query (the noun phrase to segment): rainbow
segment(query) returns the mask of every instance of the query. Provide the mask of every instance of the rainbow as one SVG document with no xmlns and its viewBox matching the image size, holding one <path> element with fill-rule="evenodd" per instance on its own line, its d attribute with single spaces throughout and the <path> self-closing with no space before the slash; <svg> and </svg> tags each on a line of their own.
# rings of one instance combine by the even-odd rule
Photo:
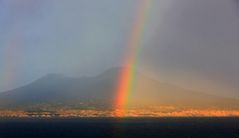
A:
<svg viewBox="0 0 239 138">
<path fill-rule="evenodd" d="M 15 81 L 18 74 L 17 73 L 17 67 L 20 63 L 21 65 L 22 54 L 20 49 L 22 48 L 22 40 L 18 33 L 16 33 L 10 37 L 9 40 L 7 40 L 5 48 L 5 62 L 2 68 L 3 70 L 3 74 L 1 74 L 0 82 L 8 89 L 15 85 Z"/>
<path fill-rule="evenodd" d="M 116 113 L 117 116 L 124 116 L 124 114 L 127 104 L 129 95 L 131 94 L 134 88 L 134 86 L 136 78 L 136 72 L 139 62 L 141 53 L 143 46 L 144 35 L 147 28 L 147 24 L 149 19 L 149 14 L 151 9 L 152 3 L 153 0 L 140 0 L 139 6 L 137 10 L 136 17 L 133 23 L 132 31 L 130 33 L 129 39 L 127 45 L 127 52 L 126 56 L 124 56 L 123 64 L 124 68 L 121 71 L 119 75 L 119 79 L 116 91 L 116 101 L 115 105 Z"/>
<path fill-rule="evenodd" d="M 14 87 L 17 80 L 18 75 L 19 71 L 18 67 L 22 62 L 23 64 L 24 56 L 24 34 L 23 36 L 24 29 L 20 26 L 22 25 L 10 25 L 9 31 L 9 35 L 7 35 L 6 39 L 0 44 L 4 46 L 4 62 L 2 67 L 2 72 L 0 75 L 1 76 L 0 81 L 6 89 L 12 88 Z M 40 1 L 39 2 L 33 1 L 31 1 L 27 0 L 29 1 L 18 1 L 12 6 L 17 6 L 14 8 L 17 8 L 15 12 L 17 11 L 21 13 L 23 17 L 25 13 L 31 13 L 35 11 Z M 4 2 L 3 4 L 6 6 L 12 3 Z"/>
</svg>

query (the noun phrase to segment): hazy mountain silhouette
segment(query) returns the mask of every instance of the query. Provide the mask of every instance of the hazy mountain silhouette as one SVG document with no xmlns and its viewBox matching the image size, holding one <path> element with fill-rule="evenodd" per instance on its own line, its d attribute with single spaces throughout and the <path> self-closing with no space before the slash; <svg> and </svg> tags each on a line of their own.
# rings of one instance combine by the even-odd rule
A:
<svg viewBox="0 0 239 138">
<path fill-rule="evenodd" d="M 109 108 L 113 105 L 115 97 L 115 92 L 117 81 L 118 75 L 121 68 L 114 68 L 94 77 L 89 77 L 73 78 L 64 76 L 57 74 L 49 74 L 25 86 L 9 91 L 0 94 L 0 103 L 1 107 L 10 108 L 19 108 L 32 106 L 37 105 L 45 104 L 57 106 L 84 108 L 94 108 L 98 109 L 103 108 Z M 183 89 L 178 87 L 167 84 L 161 83 L 157 81 L 142 75 L 139 75 L 138 80 L 136 87 L 135 92 L 131 93 L 131 99 L 129 104 L 133 106 L 158 106 L 162 105 L 171 106 L 203 108 L 213 107 L 222 108 L 239 108 L 239 100 L 232 99 L 209 95 L 201 93 Z"/>
</svg>

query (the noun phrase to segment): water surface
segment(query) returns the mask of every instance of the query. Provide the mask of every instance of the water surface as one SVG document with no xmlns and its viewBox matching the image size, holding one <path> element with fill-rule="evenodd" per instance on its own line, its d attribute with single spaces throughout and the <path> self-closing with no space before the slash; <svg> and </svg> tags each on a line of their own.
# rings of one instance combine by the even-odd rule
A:
<svg viewBox="0 0 239 138">
<path fill-rule="evenodd" d="M 156 138 L 160 137 L 161 138 L 239 138 L 239 118 L 126 118 L 122 119 L 110 118 L 91 118 L 65 119 L 55 118 L 53 119 L 0 119 L 0 138 Z"/>
</svg>

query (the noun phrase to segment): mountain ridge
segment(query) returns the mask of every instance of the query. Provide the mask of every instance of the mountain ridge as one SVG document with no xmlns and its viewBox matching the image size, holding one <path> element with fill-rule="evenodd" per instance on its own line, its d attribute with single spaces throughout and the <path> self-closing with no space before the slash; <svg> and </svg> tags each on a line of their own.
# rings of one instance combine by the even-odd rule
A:
<svg viewBox="0 0 239 138">
<path fill-rule="evenodd" d="M 5 108 L 23 108 L 41 105 L 41 104 L 45 104 L 55 106 L 74 108 L 79 108 L 86 109 L 90 108 L 99 109 L 110 109 L 114 107 L 116 96 L 116 91 L 119 74 L 122 68 L 113 68 L 102 73 L 96 76 L 92 77 L 73 78 L 58 74 L 49 74 L 29 84 L 19 88 L 5 92 L 0 94 L 0 107 Z M 206 94 L 185 89 L 168 84 L 159 82 L 158 81 L 143 75 L 139 73 L 138 80 L 136 86 L 135 91 L 131 92 L 128 103 L 130 107 L 140 107 L 163 106 L 173 106 L 183 108 L 206 108 L 235 109 L 239 109 L 239 100 Z"/>
</svg>

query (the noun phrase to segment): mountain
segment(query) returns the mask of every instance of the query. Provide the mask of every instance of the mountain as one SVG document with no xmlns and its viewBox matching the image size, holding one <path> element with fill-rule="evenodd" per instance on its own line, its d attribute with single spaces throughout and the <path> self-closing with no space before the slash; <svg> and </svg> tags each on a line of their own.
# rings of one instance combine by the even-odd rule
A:
<svg viewBox="0 0 239 138">
<path fill-rule="evenodd" d="M 141 76 L 138 80 L 137 86 L 135 92 L 131 95 L 134 95 L 134 99 L 136 99 L 130 104 L 135 105 L 138 103 L 144 104 L 146 106 L 156 105 L 159 106 L 159 105 L 164 106 L 169 106 L 185 108 L 198 108 L 202 109 L 202 108 L 206 109 L 210 108 L 225 109 L 239 109 L 239 100 L 237 99 L 230 98 L 217 96 L 191 90 L 186 89 L 172 85 L 165 83 L 161 83 L 156 80 L 147 77 L 143 77 Z"/>
<path fill-rule="evenodd" d="M 49 74 L 25 86 L 12 90 L 5 92 L 0 94 L 0 107 L 14 108 L 17 107 L 27 107 L 42 104 L 47 104 L 59 106 L 63 106 L 86 107 L 110 107 L 113 102 L 114 93 L 113 93 L 115 86 L 116 75 L 118 74 L 116 69 L 110 70 L 101 74 L 101 75 L 95 77 L 91 77 L 73 78 L 67 77 L 57 74 Z"/>
<path fill-rule="evenodd" d="M 48 106 L 62 107 L 75 108 L 90 108 L 99 109 L 112 108 L 116 94 L 117 79 L 119 74 L 120 68 L 114 68 L 94 77 L 90 77 L 72 78 L 57 74 L 49 74 L 25 86 L 12 90 L 5 92 L 0 94 L 0 107 L 5 108 L 22 108 Z M 239 100 L 210 95 L 181 88 L 172 85 L 159 82 L 143 75 L 139 75 L 135 90 L 130 95 L 129 105 L 133 107 L 167 106 L 194 108 L 222 108 L 229 109 L 227 108 L 239 109 Z"/>
</svg>

